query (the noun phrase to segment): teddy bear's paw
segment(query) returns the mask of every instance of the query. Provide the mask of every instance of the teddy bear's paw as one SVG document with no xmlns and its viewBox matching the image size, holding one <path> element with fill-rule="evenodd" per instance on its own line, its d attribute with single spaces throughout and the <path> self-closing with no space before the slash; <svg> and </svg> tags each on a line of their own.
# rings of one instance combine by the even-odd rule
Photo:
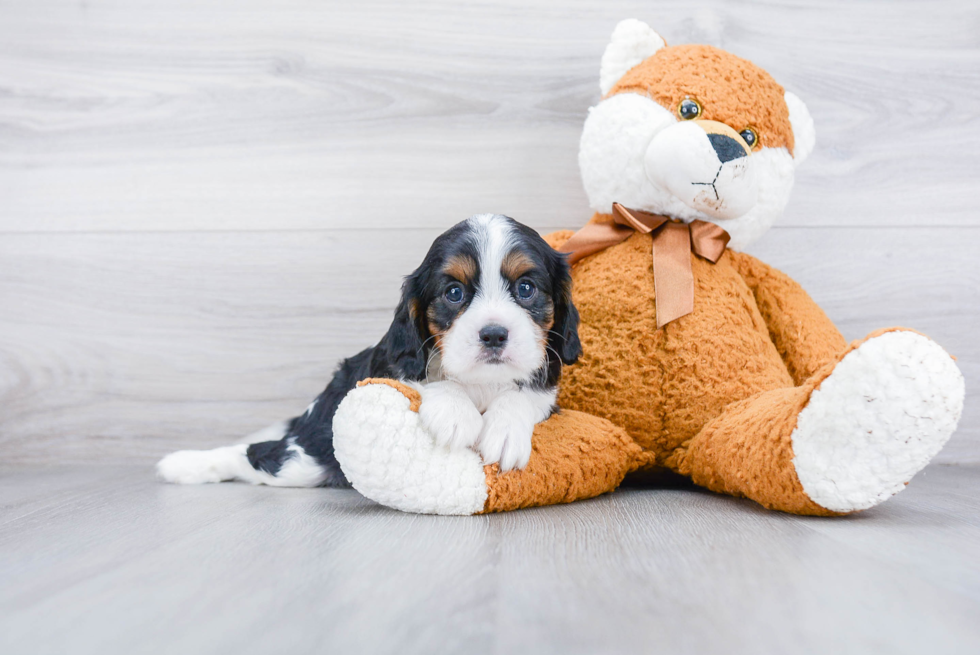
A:
<svg viewBox="0 0 980 655">
<path fill-rule="evenodd" d="M 903 489 L 910 479 L 936 455 L 955 430 L 963 407 L 965 380 L 953 360 L 938 344 L 913 331 L 892 331 L 870 339 L 846 355 L 812 394 L 808 404 L 800 413 L 792 438 L 795 470 L 806 494 L 816 503 L 830 510 L 844 513 L 873 507 Z"/>
<path fill-rule="evenodd" d="M 436 444 L 432 436 L 423 428 L 418 413 L 411 410 L 409 399 L 398 390 L 385 384 L 369 384 L 350 391 L 337 409 L 333 424 L 335 454 L 345 475 L 357 491 L 368 498 L 385 506 L 408 512 L 455 515 L 469 515 L 483 510 L 487 497 L 487 487 L 483 465 L 478 454 L 470 449 L 451 450 Z"/>
</svg>

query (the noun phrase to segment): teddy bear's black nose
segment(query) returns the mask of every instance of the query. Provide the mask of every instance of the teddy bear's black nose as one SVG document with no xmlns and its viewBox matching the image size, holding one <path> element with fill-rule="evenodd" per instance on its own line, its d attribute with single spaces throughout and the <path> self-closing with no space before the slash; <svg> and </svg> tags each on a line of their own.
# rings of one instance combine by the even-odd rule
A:
<svg viewBox="0 0 980 655">
<path fill-rule="evenodd" d="M 708 138 L 719 159 L 722 164 L 746 156 L 746 150 L 737 140 L 729 136 L 722 134 L 707 134 Z"/>
</svg>

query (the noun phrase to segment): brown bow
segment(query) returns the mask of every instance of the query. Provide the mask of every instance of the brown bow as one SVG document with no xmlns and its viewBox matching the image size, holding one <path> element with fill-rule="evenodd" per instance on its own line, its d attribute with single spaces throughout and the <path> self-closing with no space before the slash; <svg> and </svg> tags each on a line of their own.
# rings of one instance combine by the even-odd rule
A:
<svg viewBox="0 0 980 655">
<path fill-rule="evenodd" d="M 653 233 L 652 248 L 656 309 L 658 328 L 693 311 L 694 283 L 690 256 L 691 252 L 715 264 L 726 249 L 730 236 L 724 229 L 712 223 L 696 220 L 688 224 L 676 221 L 664 216 L 627 208 L 614 202 L 612 218 L 614 222 L 590 222 L 571 237 L 558 251 L 567 253 L 570 265 L 587 256 L 624 241 L 636 231 L 642 233 Z"/>
</svg>

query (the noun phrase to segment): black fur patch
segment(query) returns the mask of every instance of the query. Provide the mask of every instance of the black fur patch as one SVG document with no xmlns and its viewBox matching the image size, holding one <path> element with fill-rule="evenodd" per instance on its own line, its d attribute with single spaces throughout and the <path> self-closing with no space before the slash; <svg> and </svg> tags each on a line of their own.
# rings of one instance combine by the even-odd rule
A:
<svg viewBox="0 0 980 655">
<path fill-rule="evenodd" d="M 464 220 L 434 240 L 421 266 L 405 279 L 391 326 L 377 345 L 343 361 L 311 410 L 291 420 L 286 434 L 281 440 L 252 444 L 247 451 L 249 461 L 254 468 L 276 475 L 291 455 L 287 448 L 293 443 L 300 447 L 324 469 L 326 476 L 322 486 L 349 486 L 336 459 L 333 446 L 332 420 L 340 401 L 363 379 L 374 377 L 419 381 L 425 379 L 427 362 L 435 345 L 430 322 L 443 331 L 448 330 L 457 316 L 464 311 L 476 292 L 475 284 L 480 278 L 478 249 L 469 223 Z M 516 280 L 511 280 L 515 299 L 539 325 L 553 324 L 548 333 L 547 362 L 527 381 L 520 382 L 518 386 L 542 390 L 557 385 L 562 365 L 574 363 L 582 352 L 577 333 L 579 318 L 571 298 L 571 278 L 565 256 L 553 250 L 536 232 L 512 219 L 506 218 L 519 237 L 516 247 L 534 264 L 521 278 L 531 279 L 540 292 L 526 304 L 516 296 Z M 445 272 L 449 258 L 470 257 L 476 264 L 475 274 L 469 280 L 459 280 Z M 462 284 L 465 295 L 460 303 L 451 303 L 444 294 L 451 284 Z"/>
</svg>

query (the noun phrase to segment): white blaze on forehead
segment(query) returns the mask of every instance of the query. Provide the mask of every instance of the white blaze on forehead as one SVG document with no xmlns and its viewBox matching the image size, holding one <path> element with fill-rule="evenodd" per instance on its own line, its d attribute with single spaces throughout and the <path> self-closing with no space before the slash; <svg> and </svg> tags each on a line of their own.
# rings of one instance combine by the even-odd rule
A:
<svg viewBox="0 0 980 655">
<path fill-rule="evenodd" d="M 479 259 L 480 275 L 476 292 L 476 299 L 513 302 L 508 289 L 508 283 L 503 277 L 501 271 L 504 259 L 514 246 L 516 235 L 512 225 L 500 215 L 484 214 L 471 218 L 475 233 Z"/>
</svg>

